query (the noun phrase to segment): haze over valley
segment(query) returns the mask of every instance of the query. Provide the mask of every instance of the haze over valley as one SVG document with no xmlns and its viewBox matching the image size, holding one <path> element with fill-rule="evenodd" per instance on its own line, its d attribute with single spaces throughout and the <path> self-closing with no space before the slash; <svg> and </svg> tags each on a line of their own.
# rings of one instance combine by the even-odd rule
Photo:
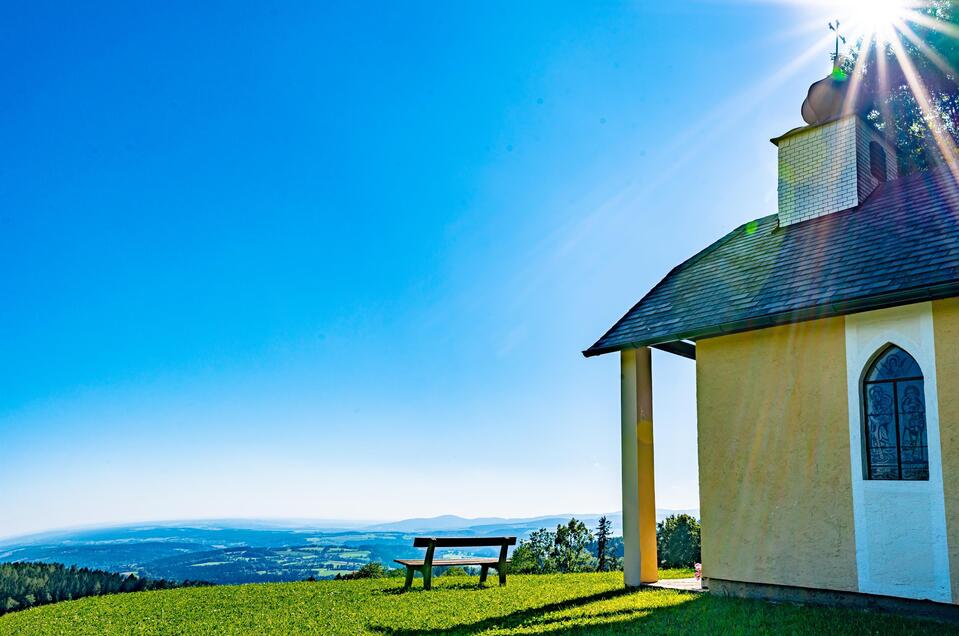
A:
<svg viewBox="0 0 959 636">
<path fill-rule="evenodd" d="M 392 566 L 393 559 L 415 557 L 423 551 L 412 548 L 412 537 L 436 534 L 474 536 L 516 535 L 521 540 L 539 528 L 553 528 L 575 516 L 593 529 L 597 524 L 600 514 L 563 514 L 533 518 L 465 518 L 451 515 L 377 523 L 313 520 L 213 520 L 149 523 L 58 531 L 0 540 L 0 562 L 27 561 L 73 565 L 158 579 L 204 581 L 219 584 L 329 579 L 352 572 L 373 560 Z M 615 535 L 622 534 L 622 515 L 618 512 L 608 514 Z M 698 510 L 656 510 L 660 520 L 671 514 L 687 513 L 698 517 Z M 488 551 L 478 547 L 468 554 L 485 555 Z"/>
</svg>

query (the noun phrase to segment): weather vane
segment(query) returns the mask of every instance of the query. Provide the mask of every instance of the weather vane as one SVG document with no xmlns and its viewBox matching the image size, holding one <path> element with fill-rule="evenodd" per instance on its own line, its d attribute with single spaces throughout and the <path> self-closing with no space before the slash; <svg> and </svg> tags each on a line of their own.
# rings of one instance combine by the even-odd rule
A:
<svg viewBox="0 0 959 636">
<path fill-rule="evenodd" d="M 829 29 L 835 33 L 835 51 L 832 55 L 833 65 L 833 75 L 835 79 L 845 79 L 845 73 L 842 69 L 842 62 L 840 54 L 840 41 L 844 46 L 846 43 L 846 38 L 840 33 L 840 21 L 836 18 L 835 23 L 831 22 L 828 23 Z"/>
</svg>

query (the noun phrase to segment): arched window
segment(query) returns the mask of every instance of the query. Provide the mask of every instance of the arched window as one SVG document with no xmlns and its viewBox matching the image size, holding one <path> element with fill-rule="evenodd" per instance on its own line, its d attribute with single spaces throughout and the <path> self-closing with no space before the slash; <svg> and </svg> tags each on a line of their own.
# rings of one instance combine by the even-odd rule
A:
<svg viewBox="0 0 959 636">
<path fill-rule="evenodd" d="M 868 370 L 863 382 L 863 399 L 865 418 L 866 478 L 876 480 L 928 480 L 929 475 L 923 377 L 920 367 L 913 357 L 897 346 L 891 345 L 881 353 Z"/>
</svg>

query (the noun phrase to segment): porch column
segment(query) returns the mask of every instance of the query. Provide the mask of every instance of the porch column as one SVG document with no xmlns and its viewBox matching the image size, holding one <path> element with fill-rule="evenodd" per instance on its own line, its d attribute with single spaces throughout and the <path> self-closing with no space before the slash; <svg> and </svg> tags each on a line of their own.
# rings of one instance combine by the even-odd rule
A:
<svg viewBox="0 0 959 636">
<path fill-rule="evenodd" d="M 626 586 L 636 586 L 642 583 L 650 583 L 658 581 L 653 449 L 651 349 L 644 347 L 637 349 L 625 349 L 621 351 L 621 400 L 622 456 L 623 531 L 624 541 L 624 577 Z"/>
</svg>

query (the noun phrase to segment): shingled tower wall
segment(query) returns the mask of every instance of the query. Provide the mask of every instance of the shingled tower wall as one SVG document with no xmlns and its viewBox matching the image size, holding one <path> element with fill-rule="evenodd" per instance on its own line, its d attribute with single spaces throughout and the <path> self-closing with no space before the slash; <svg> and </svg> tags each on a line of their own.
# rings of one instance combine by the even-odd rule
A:
<svg viewBox="0 0 959 636">
<path fill-rule="evenodd" d="M 897 161 L 894 147 L 869 123 L 856 114 L 844 117 L 818 125 L 796 129 L 773 141 L 779 147 L 779 178 L 778 193 L 780 226 L 786 226 L 860 205 L 883 180 L 872 174 L 877 167 L 883 165 L 887 181 L 897 178 Z"/>
</svg>

